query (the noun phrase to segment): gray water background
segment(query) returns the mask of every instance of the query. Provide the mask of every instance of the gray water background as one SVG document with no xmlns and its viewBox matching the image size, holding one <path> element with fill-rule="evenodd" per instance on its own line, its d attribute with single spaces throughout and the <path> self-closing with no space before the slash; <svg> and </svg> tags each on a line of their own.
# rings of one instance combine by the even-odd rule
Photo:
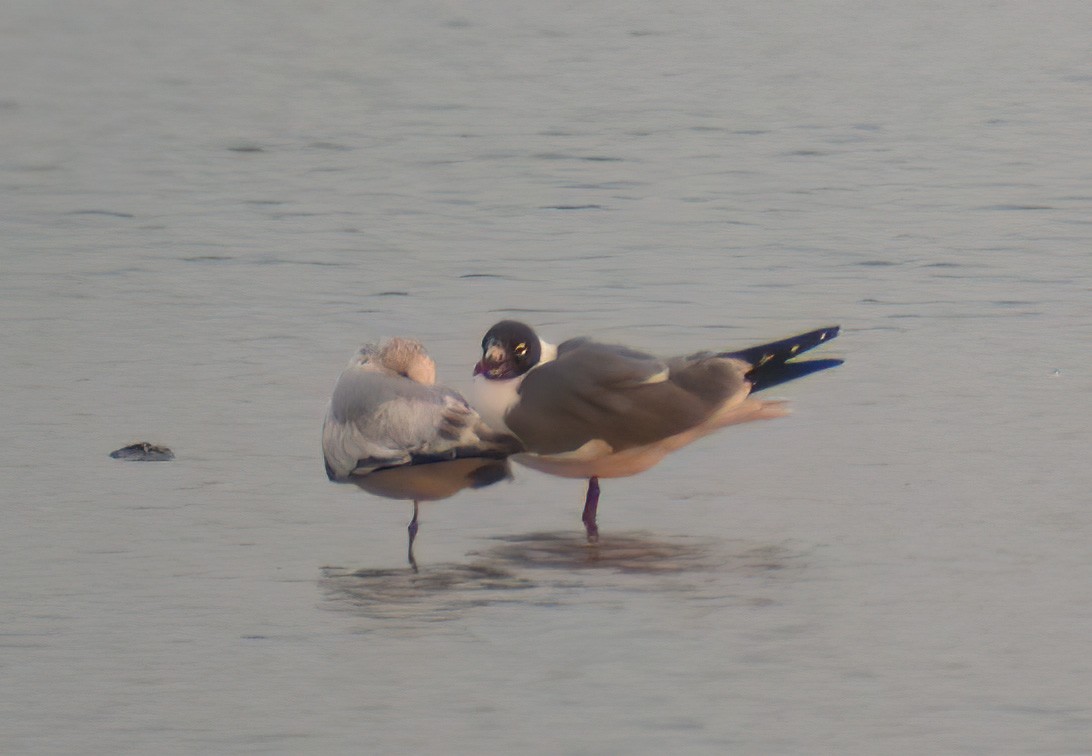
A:
<svg viewBox="0 0 1092 756">
<path fill-rule="evenodd" d="M 368 753 L 1092 754 L 1092 402 L 1092 5 L 1081 2 L 324 2 L 8 0 L 0 13 L 0 397 L 0 752 L 13 754 Z M 403 562 L 409 506 L 326 482 L 318 448 L 323 406 L 341 367 L 361 342 L 400 333 L 425 340 L 446 382 L 465 391 L 483 330 L 508 315 L 531 321 L 551 341 L 584 333 L 666 354 L 744 345 L 838 322 L 844 334 L 825 350 L 847 364 L 781 389 L 797 410 L 788 419 L 728 429 L 633 479 L 603 481 L 600 550 L 581 544 L 582 484 L 518 469 L 515 481 L 425 507 L 415 577 Z M 138 439 L 171 445 L 178 459 L 165 465 L 115 462 L 107 452 Z"/>
</svg>

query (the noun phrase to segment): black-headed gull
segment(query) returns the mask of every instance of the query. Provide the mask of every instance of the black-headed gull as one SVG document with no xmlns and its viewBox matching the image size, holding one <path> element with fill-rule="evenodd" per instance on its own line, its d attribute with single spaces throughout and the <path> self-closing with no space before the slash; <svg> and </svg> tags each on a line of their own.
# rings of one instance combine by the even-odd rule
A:
<svg viewBox="0 0 1092 756">
<path fill-rule="evenodd" d="M 511 435 L 492 431 L 459 393 L 435 384 L 435 365 L 419 341 L 395 337 L 382 343 L 365 345 L 351 360 L 338 379 L 324 420 L 322 442 L 326 471 L 330 481 L 352 483 L 373 494 L 391 498 L 413 500 L 414 509 L 409 528 L 409 560 L 414 569 L 413 542 L 418 530 L 418 502 L 446 498 L 465 488 L 480 488 L 510 477 L 507 457 L 522 447 Z"/>
<path fill-rule="evenodd" d="M 555 346 L 541 339 L 529 325 L 508 319 L 494 325 L 482 340 L 482 358 L 475 368 L 475 406 L 492 428 L 516 435 L 527 451 L 512 457 L 519 463 L 553 475 L 589 479 L 583 518 L 589 542 L 598 540 L 596 517 L 600 477 L 623 477 L 642 472 L 659 462 L 664 456 L 720 428 L 739 423 L 787 415 L 785 402 L 752 398 L 751 393 L 843 363 L 839 358 L 790 362 L 796 356 L 838 336 L 837 326 L 734 352 L 704 352 L 665 360 L 622 346 L 604 344 L 580 337 Z"/>
</svg>

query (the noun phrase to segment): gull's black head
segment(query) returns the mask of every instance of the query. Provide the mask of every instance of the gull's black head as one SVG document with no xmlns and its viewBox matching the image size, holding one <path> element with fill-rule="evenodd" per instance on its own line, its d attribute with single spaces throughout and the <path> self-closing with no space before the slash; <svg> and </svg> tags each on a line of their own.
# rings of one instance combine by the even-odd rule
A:
<svg viewBox="0 0 1092 756">
<path fill-rule="evenodd" d="M 482 342 L 482 360 L 475 366 L 474 375 L 482 375 L 489 380 L 501 380 L 514 378 L 524 374 L 536 365 L 541 358 L 541 343 L 539 338 L 531 327 L 518 321 L 506 320 L 494 325 L 485 335 Z"/>
</svg>

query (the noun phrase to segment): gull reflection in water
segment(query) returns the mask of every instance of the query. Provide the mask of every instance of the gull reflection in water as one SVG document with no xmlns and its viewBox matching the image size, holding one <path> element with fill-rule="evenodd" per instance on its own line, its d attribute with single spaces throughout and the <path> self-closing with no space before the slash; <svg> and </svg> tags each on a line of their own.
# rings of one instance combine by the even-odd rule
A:
<svg viewBox="0 0 1092 756">
<path fill-rule="evenodd" d="M 492 545 L 468 553 L 466 563 L 421 564 L 419 570 L 325 567 L 320 583 L 331 607 L 374 619 L 432 622 L 457 619 L 468 609 L 497 604 L 548 606 L 586 601 L 590 591 L 605 589 L 624 593 L 671 592 L 694 601 L 760 604 L 769 602 L 761 597 L 739 598 L 740 580 L 759 590 L 767 579 L 799 564 L 800 554 L 785 546 L 689 537 L 664 537 L 640 532 L 615 534 L 590 546 L 581 534 L 566 531 L 529 533 L 495 538 Z M 736 588 L 727 592 L 717 575 Z"/>
</svg>

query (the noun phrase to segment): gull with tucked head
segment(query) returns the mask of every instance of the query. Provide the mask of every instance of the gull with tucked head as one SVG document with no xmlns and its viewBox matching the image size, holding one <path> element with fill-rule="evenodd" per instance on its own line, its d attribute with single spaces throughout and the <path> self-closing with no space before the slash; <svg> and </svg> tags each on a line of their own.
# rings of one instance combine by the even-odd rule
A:
<svg viewBox="0 0 1092 756">
<path fill-rule="evenodd" d="M 466 488 L 480 488 L 510 477 L 507 457 L 523 447 L 513 436 L 493 431 L 456 391 L 435 384 L 436 366 L 419 341 L 393 337 L 380 344 L 367 344 L 353 357 L 337 381 L 323 424 L 322 445 L 327 475 L 331 481 L 354 484 L 374 495 L 413 501 L 413 517 L 409 526 L 409 562 L 416 569 L 412 546 L 418 529 L 418 502 L 444 499 Z"/>
<path fill-rule="evenodd" d="M 838 359 L 792 361 L 795 357 L 838 336 L 838 327 L 823 328 L 787 339 L 732 352 L 708 352 L 663 359 L 626 347 L 599 343 L 586 338 L 571 339 L 555 346 L 541 339 L 529 325 L 507 319 L 494 325 L 483 337 L 481 359 L 475 367 L 475 406 L 493 428 L 516 435 L 526 451 L 513 457 L 517 462 L 552 475 L 589 479 L 583 518 L 589 543 L 599 539 L 596 519 L 600 477 L 625 477 L 647 470 L 668 454 L 720 428 L 737 423 L 780 417 L 788 412 L 784 402 L 755 399 L 753 393 L 843 363 Z"/>
</svg>

